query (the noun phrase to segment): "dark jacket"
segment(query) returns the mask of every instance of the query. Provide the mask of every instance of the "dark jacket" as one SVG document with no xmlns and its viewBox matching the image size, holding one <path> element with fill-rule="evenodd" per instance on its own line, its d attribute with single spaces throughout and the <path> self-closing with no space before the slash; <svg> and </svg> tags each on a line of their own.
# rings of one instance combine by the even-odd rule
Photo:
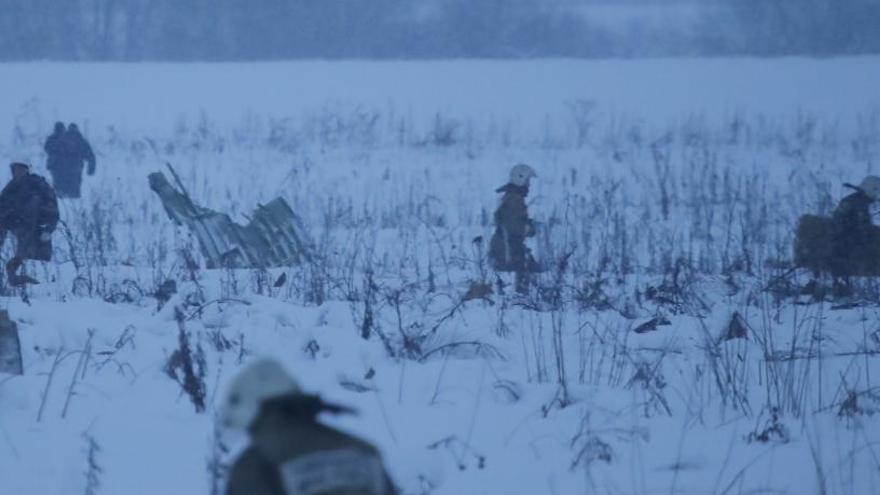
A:
<svg viewBox="0 0 880 495">
<path fill-rule="evenodd" d="M 57 124 L 53 133 L 45 140 L 44 149 L 47 154 L 47 168 L 52 174 L 65 168 L 66 155 L 65 144 L 65 130 L 63 124 Z"/>
<path fill-rule="evenodd" d="M 47 138 L 43 148 L 47 154 L 47 166 L 52 176 L 54 184 L 60 197 L 69 197 L 78 198 L 80 194 L 83 168 L 88 165 L 87 171 L 89 175 L 94 174 L 96 165 L 95 155 L 91 147 L 75 126 L 71 125 L 67 131 L 61 132 L 56 128 L 55 132 Z"/>
<path fill-rule="evenodd" d="M 830 228 L 831 246 L 831 265 L 832 273 L 836 275 L 865 275 L 875 273 L 880 265 L 880 228 L 873 225 L 869 208 L 874 200 L 862 191 L 857 191 L 843 198 L 832 215 Z"/>
<path fill-rule="evenodd" d="M 833 228 L 835 238 L 846 239 L 858 239 L 863 237 L 870 229 L 872 225 L 872 221 L 869 208 L 873 201 L 868 195 L 861 191 L 857 191 L 843 198 L 838 206 L 832 214 Z"/>
<path fill-rule="evenodd" d="M 528 187 L 507 184 L 495 191 L 503 194 L 500 203 L 494 214 L 496 228 L 490 243 L 489 258 L 493 268 L 499 271 L 529 271 L 534 269 L 535 262 L 525 245 L 525 239 L 535 234 L 533 223 L 529 217 L 525 199 L 528 194 Z"/>
<path fill-rule="evenodd" d="M 87 172 L 90 175 L 94 174 L 96 166 L 96 161 L 94 153 L 90 145 L 75 126 L 70 126 L 65 135 L 65 147 L 71 161 L 71 165 L 79 174 L 86 163 L 88 167 Z"/>
<path fill-rule="evenodd" d="M 10 231 L 17 237 L 18 245 L 16 256 L 25 259 L 33 259 L 47 261 L 51 258 L 52 245 L 50 240 L 45 241 L 40 238 L 41 234 L 54 232 L 59 220 L 58 204 L 54 191 L 42 177 L 29 173 L 13 179 L 0 191 L 0 228 L 3 232 Z"/>
<path fill-rule="evenodd" d="M 340 408 L 325 404 L 317 396 L 291 395 L 264 402 L 259 414 L 250 428 L 251 444 L 234 463 L 226 487 L 226 495 L 396 495 L 396 491 L 383 466 L 380 455 L 375 448 L 363 441 L 325 426 L 317 422 L 316 417 L 320 412 L 345 412 Z"/>
</svg>

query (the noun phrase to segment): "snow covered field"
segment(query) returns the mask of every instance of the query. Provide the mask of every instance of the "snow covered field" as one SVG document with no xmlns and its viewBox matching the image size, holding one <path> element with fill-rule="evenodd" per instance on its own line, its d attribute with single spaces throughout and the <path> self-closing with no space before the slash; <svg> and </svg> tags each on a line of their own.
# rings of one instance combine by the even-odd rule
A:
<svg viewBox="0 0 880 495">
<path fill-rule="evenodd" d="M 377 443 L 404 494 L 880 493 L 880 393 L 875 382 L 880 378 L 880 284 L 864 279 L 852 304 L 799 294 L 810 274 L 789 272 L 794 224 L 802 213 L 828 213 L 845 191 L 841 185 L 880 170 L 880 57 L 840 59 L 455 62 L 420 63 L 318 62 L 224 65 L 72 65 L 44 63 L 0 65 L 0 158 L 30 160 L 45 174 L 41 143 L 56 119 L 79 122 L 98 154 L 98 174 L 86 180 L 84 198 L 62 203 L 63 225 L 55 235 L 56 261 L 30 268 L 44 283 L 0 299 L 20 328 L 26 371 L 23 377 L 0 376 L 0 494 L 214 493 L 243 439 L 215 434 L 212 421 L 228 379 L 255 355 L 279 357 L 307 389 L 359 409 L 359 416 L 326 420 Z M 196 202 L 244 220 L 255 205 L 281 195 L 302 215 L 320 254 L 311 264 L 267 271 L 192 269 L 198 251 L 188 233 L 174 228 L 146 181 L 167 162 L 175 166 Z M 546 235 L 533 248 L 551 267 L 526 300 L 501 292 L 484 259 L 496 194 L 511 165 L 522 160 L 538 169 L 529 207 Z M 191 346 L 203 356 L 207 411 L 201 413 L 164 369 L 182 334 L 174 309 L 180 309 Z M 177 281 L 178 294 L 160 310 L 151 294 L 168 278 Z M 734 312 L 746 324 L 748 339 L 722 340 Z M 476 281 L 494 287 L 487 301 L 464 296 Z M 670 323 L 641 334 L 634 331 L 655 318 Z M 288 283 L 270 285 L 283 272 Z"/>
</svg>

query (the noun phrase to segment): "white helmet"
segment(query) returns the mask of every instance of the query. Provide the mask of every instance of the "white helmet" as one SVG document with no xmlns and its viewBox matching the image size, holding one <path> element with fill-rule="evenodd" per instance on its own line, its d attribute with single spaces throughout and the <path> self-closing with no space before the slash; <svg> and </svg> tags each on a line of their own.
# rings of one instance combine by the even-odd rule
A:
<svg viewBox="0 0 880 495">
<path fill-rule="evenodd" d="M 228 388 L 225 402 L 222 407 L 221 413 L 221 423 L 225 428 L 247 429 L 256 418 L 263 401 L 270 398 L 300 393 L 300 388 L 294 380 L 277 361 L 270 359 L 260 359 L 247 367 L 233 379 Z"/>
<path fill-rule="evenodd" d="M 519 186 L 524 186 L 528 185 L 530 179 L 537 176 L 537 175 L 534 169 L 528 165 L 524 164 L 517 164 L 511 168 L 509 183 Z"/>
<path fill-rule="evenodd" d="M 862 182 L 859 186 L 859 189 L 863 191 L 867 195 L 874 200 L 880 200 L 880 177 L 876 176 L 867 176 Z"/>
</svg>

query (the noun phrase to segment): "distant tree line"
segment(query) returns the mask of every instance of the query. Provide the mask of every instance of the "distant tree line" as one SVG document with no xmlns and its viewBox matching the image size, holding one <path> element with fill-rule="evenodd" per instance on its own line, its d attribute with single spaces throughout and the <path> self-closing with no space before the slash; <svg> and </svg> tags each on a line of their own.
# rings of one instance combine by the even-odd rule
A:
<svg viewBox="0 0 880 495">
<path fill-rule="evenodd" d="M 776 55 L 830 55 L 880 53 L 880 0 L 727 0 L 727 9 L 718 12 L 708 21 L 699 41 L 710 53 L 727 54 Z"/>
<path fill-rule="evenodd" d="M 711 9 L 695 27 L 684 29 L 637 23 L 622 29 L 591 21 L 590 16 L 571 13 L 564 5 L 538 0 L 436 0 L 432 2 L 413 2 L 405 0 L 0 0 L 0 60 L 270 60 L 300 58 L 438 58 L 471 57 L 501 58 L 751 54 L 756 55 L 880 53 L 880 0 L 723 0 L 723 7 Z"/>
</svg>

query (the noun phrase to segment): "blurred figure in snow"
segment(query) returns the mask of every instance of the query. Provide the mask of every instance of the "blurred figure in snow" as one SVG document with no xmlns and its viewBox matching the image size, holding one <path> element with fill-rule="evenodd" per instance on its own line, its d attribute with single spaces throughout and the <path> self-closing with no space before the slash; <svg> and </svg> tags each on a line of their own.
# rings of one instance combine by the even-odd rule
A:
<svg viewBox="0 0 880 495">
<path fill-rule="evenodd" d="M 56 122 L 54 126 L 54 132 L 45 140 L 44 149 L 47 154 L 47 168 L 53 176 L 53 181 L 57 182 L 55 175 L 57 171 L 62 169 L 62 163 L 65 159 L 64 142 L 64 137 L 66 129 L 62 122 Z"/>
<path fill-rule="evenodd" d="M 38 283 L 34 279 L 16 273 L 26 259 L 50 261 L 52 253 L 51 236 L 59 220 L 58 204 L 54 191 L 42 177 L 31 173 L 29 164 L 15 162 L 10 165 L 12 178 L 0 193 L 0 242 L 5 239 L 7 232 L 12 232 L 17 240 L 15 255 L 6 263 L 7 280 L 10 285 L 22 285 L 26 283 Z"/>
<path fill-rule="evenodd" d="M 295 382 L 275 360 L 263 359 L 252 364 L 240 373 L 231 383 L 220 418 L 221 423 L 225 428 L 248 429 L 252 443 L 233 464 L 226 486 L 226 495 L 396 495 L 396 490 L 387 475 L 378 451 L 366 442 L 323 425 L 316 418 L 321 412 L 337 414 L 353 412 L 347 408 L 323 402 L 318 396 L 304 394 Z"/>
<path fill-rule="evenodd" d="M 855 191 L 842 199 L 832 215 L 831 232 L 832 271 L 835 276 L 866 275 L 875 273 L 880 265 L 880 229 L 872 223 L 870 208 L 871 204 L 880 199 L 880 177 L 868 176 L 857 186 L 844 184 Z"/>
<path fill-rule="evenodd" d="M 496 228 L 490 243 L 489 260 L 495 270 L 505 272 L 513 272 L 517 275 L 515 284 L 517 292 L 524 293 L 528 291 L 530 273 L 537 271 L 537 265 L 530 250 L 525 246 L 525 238 L 534 236 L 536 232 L 533 221 L 529 218 L 526 200 L 529 190 L 530 180 L 536 176 L 534 169 L 527 164 L 518 164 L 511 168 L 509 182 L 495 191 L 503 194 L 500 203 L 494 214 Z"/>
<path fill-rule="evenodd" d="M 57 122 L 52 135 L 47 138 L 44 148 L 47 154 L 47 167 L 51 174 L 59 197 L 80 198 L 83 168 L 87 167 L 87 174 L 94 175 L 97 160 L 90 145 L 81 134 L 76 124 L 70 123 L 66 131 L 62 122 Z"/>
</svg>

